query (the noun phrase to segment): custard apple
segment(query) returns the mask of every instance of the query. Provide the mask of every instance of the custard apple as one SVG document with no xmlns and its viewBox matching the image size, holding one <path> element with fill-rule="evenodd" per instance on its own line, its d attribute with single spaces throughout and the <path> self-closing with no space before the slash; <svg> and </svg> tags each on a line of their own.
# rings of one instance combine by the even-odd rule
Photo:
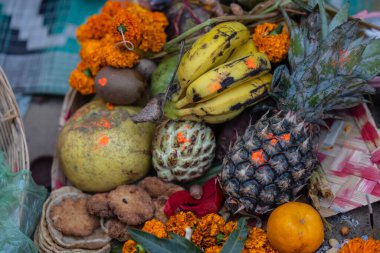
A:
<svg viewBox="0 0 380 253">
<path fill-rule="evenodd" d="M 215 155 L 215 137 L 211 129 L 205 124 L 200 122 L 184 121 L 177 121 L 169 120 L 163 122 L 157 126 L 156 133 L 153 143 L 153 165 L 159 177 L 166 181 L 178 181 L 183 182 L 190 181 L 203 175 L 210 167 Z"/>
</svg>

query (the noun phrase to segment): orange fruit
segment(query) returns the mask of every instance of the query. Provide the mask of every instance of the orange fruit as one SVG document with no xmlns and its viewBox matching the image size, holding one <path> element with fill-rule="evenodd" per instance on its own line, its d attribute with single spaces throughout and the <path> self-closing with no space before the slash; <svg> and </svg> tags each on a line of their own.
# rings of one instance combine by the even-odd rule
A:
<svg viewBox="0 0 380 253">
<path fill-rule="evenodd" d="M 316 251 L 322 243 L 324 239 L 324 227 L 319 213 L 311 206 L 307 204 L 298 202 L 290 202 L 280 206 L 273 211 L 268 219 L 267 228 L 267 234 L 269 241 L 273 248 L 277 250 L 281 253 L 311 253 Z"/>
</svg>

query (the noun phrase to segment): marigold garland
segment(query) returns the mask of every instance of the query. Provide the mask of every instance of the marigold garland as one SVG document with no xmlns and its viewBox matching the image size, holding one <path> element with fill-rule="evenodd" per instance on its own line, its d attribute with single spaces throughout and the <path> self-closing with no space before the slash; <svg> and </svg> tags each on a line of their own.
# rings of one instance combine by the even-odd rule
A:
<svg viewBox="0 0 380 253">
<path fill-rule="evenodd" d="M 271 246 L 267 237 L 266 233 L 263 229 L 255 227 L 253 228 L 252 228 L 245 243 L 243 252 L 241 253 L 275 253 L 278 252 L 274 250 Z"/>
<path fill-rule="evenodd" d="M 220 216 L 214 213 L 210 213 L 203 217 L 199 220 L 195 230 L 194 231 L 192 236 L 192 240 L 198 247 L 202 248 L 206 248 L 217 245 L 218 243 L 217 237 L 219 233 L 222 237 L 224 240 L 223 229 L 225 225 L 225 220 Z"/>
<path fill-rule="evenodd" d="M 266 54 L 271 62 L 278 63 L 287 58 L 288 51 L 290 44 L 290 38 L 286 28 L 284 27 L 282 28 L 280 33 L 276 34 L 269 34 L 273 31 L 278 28 L 279 24 L 266 23 L 256 26 L 253 36 L 253 40 L 259 51 Z"/>
<path fill-rule="evenodd" d="M 168 232 L 172 232 L 185 237 L 185 229 L 189 227 L 193 229 L 193 233 L 191 241 L 207 253 L 219 253 L 222 249 L 224 243 L 228 238 L 228 237 L 237 226 L 237 221 L 230 221 L 226 223 L 224 219 L 220 215 L 213 213 L 209 214 L 198 219 L 192 212 L 185 212 L 181 211 L 170 217 L 166 225 L 158 220 L 153 219 L 145 223 L 142 230 L 155 235 L 160 238 L 169 238 Z M 265 231 L 259 228 L 252 228 L 249 233 L 245 243 L 243 253 L 278 253 L 270 245 Z M 123 253 L 132 253 L 136 252 L 136 242 L 129 240 L 125 242 L 123 249 Z"/>
<path fill-rule="evenodd" d="M 197 225 L 198 220 L 194 213 L 190 212 L 185 212 L 181 211 L 176 214 L 170 217 L 166 224 L 167 228 L 167 231 L 170 232 L 177 234 L 181 236 L 185 236 L 185 229 L 189 227 L 192 228 L 196 225 Z"/>
<path fill-rule="evenodd" d="M 72 72 L 69 78 L 69 83 L 72 87 L 80 92 L 80 93 L 85 95 L 92 94 L 95 92 L 94 82 L 94 78 L 91 77 L 91 73 L 84 62 L 80 62 L 77 66 L 77 68 L 73 71 Z"/>
<path fill-rule="evenodd" d="M 137 243 L 135 241 L 131 240 L 127 240 L 124 244 L 122 249 L 122 253 L 135 253 L 136 251 L 136 247 Z"/>
<path fill-rule="evenodd" d="M 76 31 L 76 35 L 79 42 L 83 42 L 87 40 L 93 39 L 98 40 L 103 38 L 106 34 L 110 32 L 111 26 L 112 17 L 110 15 L 103 13 L 99 13 L 101 14 L 95 14 L 90 17 L 85 24 L 80 25 Z"/>
<path fill-rule="evenodd" d="M 103 7 L 101 13 L 92 15 L 88 20 L 77 29 L 76 36 L 82 47 L 80 53 L 83 63 L 86 68 L 86 75 L 79 69 L 74 70 L 70 76 L 69 81 L 70 85 L 84 95 L 95 93 L 93 79 L 100 69 L 105 66 L 111 66 L 117 68 L 132 68 L 138 61 L 144 52 L 159 52 L 162 48 L 166 41 L 165 29 L 168 24 L 166 17 L 163 13 L 157 12 L 151 12 L 143 8 L 137 4 L 107 1 Z M 124 42 L 128 46 L 126 49 Z"/>
<path fill-rule="evenodd" d="M 142 229 L 144 231 L 152 234 L 160 238 L 166 238 L 168 235 L 166 231 L 166 225 L 162 223 L 162 222 L 155 219 L 153 219 L 146 222 L 145 223 Z"/>
<path fill-rule="evenodd" d="M 367 239 L 369 240 L 365 240 L 361 238 L 352 238 L 348 243 L 344 244 L 339 253 L 379 253 L 380 251 L 380 242 L 379 240 L 375 240 L 372 238 Z"/>
</svg>

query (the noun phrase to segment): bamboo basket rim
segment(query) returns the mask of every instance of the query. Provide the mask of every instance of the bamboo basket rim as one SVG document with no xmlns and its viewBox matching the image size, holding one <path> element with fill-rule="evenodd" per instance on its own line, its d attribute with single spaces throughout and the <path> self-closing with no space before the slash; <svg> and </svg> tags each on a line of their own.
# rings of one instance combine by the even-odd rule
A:
<svg viewBox="0 0 380 253">
<path fill-rule="evenodd" d="M 2 68 L 0 66 L 0 151 L 2 151 L 11 171 L 15 173 L 22 169 L 29 170 L 30 166 L 29 156 L 23 122 L 20 113 L 16 100 L 16 98 L 9 82 Z"/>
</svg>

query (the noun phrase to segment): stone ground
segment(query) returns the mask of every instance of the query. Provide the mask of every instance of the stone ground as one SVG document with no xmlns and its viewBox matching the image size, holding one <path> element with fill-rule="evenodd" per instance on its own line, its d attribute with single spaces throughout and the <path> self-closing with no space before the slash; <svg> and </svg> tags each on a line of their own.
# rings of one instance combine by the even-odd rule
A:
<svg viewBox="0 0 380 253">
<path fill-rule="evenodd" d="M 30 106 L 24 118 L 24 122 L 26 130 L 27 143 L 28 143 L 30 155 L 30 160 L 33 161 L 40 157 L 53 156 L 55 150 L 55 146 L 58 129 L 58 117 L 60 113 L 63 100 L 63 97 L 34 97 Z M 345 214 L 338 215 L 328 219 L 333 228 L 332 232 L 326 232 L 326 239 L 335 238 L 339 241 L 357 236 L 367 235 L 371 235 L 370 225 L 369 227 L 368 208 L 366 207 L 362 207 Z M 380 239 L 380 202 L 373 205 L 375 224 L 376 225 L 375 238 Z M 348 236 L 344 237 L 340 235 L 339 230 L 343 225 L 347 225 L 352 229 Z M 380 108 L 380 95 L 374 97 L 374 108 Z M 380 110 L 374 110 L 374 115 L 378 123 L 380 123 Z M 48 165 L 50 160 L 45 160 L 45 168 L 47 163 Z M 39 171 L 43 173 L 47 171 Z"/>
</svg>

